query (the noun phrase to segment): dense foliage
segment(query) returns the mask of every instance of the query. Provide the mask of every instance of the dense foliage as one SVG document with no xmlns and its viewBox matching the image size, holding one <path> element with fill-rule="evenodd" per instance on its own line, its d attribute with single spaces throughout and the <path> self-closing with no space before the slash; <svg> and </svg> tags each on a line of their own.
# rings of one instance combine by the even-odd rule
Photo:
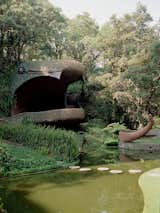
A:
<svg viewBox="0 0 160 213">
<path fill-rule="evenodd" d="M 8 124 L 1 124 L 0 127 L 0 135 L 3 139 L 8 140 L 13 142 L 31 147 L 34 149 L 49 155 L 53 156 L 54 159 L 59 161 L 72 162 L 76 160 L 77 160 L 78 154 L 79 152 L 80 140 L 77 134 L 71 131 L 61 130 L 62 129 L 57 129 L 46 127 L 46 128 L 27 123 L 15 125 L 16 124 L 12 124 L 6 123 Z"/>
<path fill-rule="evenodd" d="M 0 197 L 0 213 L 7 213 L 6 209 L 5 211 L 3 207 L 4 205 Z"/>
<path fill-rule="evenodd" d="M 2 116 L 6 116 L 10 114 L 10 111 L 12 103 L 12 99 L 11 86 L 12 72 L 10 71 L 11 67 L 9 69 L 9 67 L 7 68 L 6 66 L 5 73 L 3 72 L 1 73 L 0 71 L 0 117 Z"/>
<path fill-rule="evenodd" d="M 0 139 L 0 177 L 3 176 L 7 175 L 10 170 L 11 170 L 12 162 L 12 157 L 10 155 L 7 151 L 3 142 L 2 143 L 2 139 Z"/>
<path fill-rule="evenodd" d="M 160 44 L 159 37 L 159 29 L 155 26 L 151 25 L 152 18 L 144 5 L 138 4 L 135 12 L 131 14 L 127 14 L 120 18 L 117 18 L 114 14 L 110 19 L 100 30 L 96 38 L 97 40 L 97 48 L 100 54 L 96 62 L 102 67 L 91 72 L 88 76 L 88 88 L 89 86 L 88 95 L 89 97 L 87 105 L 87 109 L 92 117 L 95 116 L 104 119 L 106 123 L 117 122 L 125 123 L 129 128 L 136 128 L 141 122 L 142 124 L 146 114 L 151 113 L 155 115 L 159 115 L 159 102 L 159 74 L 160 70 L 159 63 L 160 59 L 159 54 L 159 48 Z"/>
<path fill-rule="evenodd" d="M 48 3 L 47 5 L 45 0 L 40 0 L 36 1 L 30 0 L 17 1 L 13 0 L 0 1 L 0 59 L 1 59 L 0 63 L 1 67 L 5 64 L 13 64 L 18 62 L 21 58 L 28 59 L 32 59 L 37 57 L 41 57 L 41 53 L 43 55 L 44 50 L 46 49 L 44 56 L 45 55 L 49 56 L 53 54 L 56 58 L 60 58 L 61 52 L 61 43 L 63 43 L 63 38 L 61 38 L 61 35 L 64 30 L 65 19 L 59 10 Z"/>
<path fill-rule="evenodd" d="M 90 164 L 92 165 L 110 163 L 116 162 L 118 159 L 118 148 L 117 150 L 118 142 L 118 135 L 119 131 L 125 129 L 125 127 L 124 126 L 119 124 L 120 123 L 113 123 L 107 126 L 99 119 L 93 119 L 88 122 L 89 123 L 84 124 L 85 126 L 86 132 L 84 135 L 84 142 L 82 146 L 82 164 Z"/>
<path fill-rule="evenodd" d="M 53 156 L 44 153 L 40 151 L 27 146 L 23 146 L 19 144 L 10 142 L 8 141 L 3 141 L 3 164 L 1 168 L 1 172 L 0 174 L 2 177 L 5 176 L 22 175 L 27 173 L 31 173 L 40 172 L 52 169 L 61 168 L 67 168 L 70 163 L 63 161 L 56 161 Z M 2 146 L 1 148 L 1 153 L 2 151 Z M 4 155 L 5 152 L 5 157 Z"/>
</svg>

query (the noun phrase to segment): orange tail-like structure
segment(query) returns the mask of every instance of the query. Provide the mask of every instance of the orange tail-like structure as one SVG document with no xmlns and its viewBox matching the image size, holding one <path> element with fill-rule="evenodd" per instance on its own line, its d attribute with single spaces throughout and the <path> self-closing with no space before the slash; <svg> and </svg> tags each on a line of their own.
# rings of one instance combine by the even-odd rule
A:
<svg viewBox="0 0 160 213">
<path fill-rule="evenodd" d="M 130 132 L 120 131 L 119 134 L 119 140 L 122 142 L 132 142 L 137 139 L 138 139 L 146 134 L 151 130 L 154 123 L 153 117 L 150 114 L 149 117 L 148 123 L 145 127 L 138 130 L 134 132 Z"/>
</svg>

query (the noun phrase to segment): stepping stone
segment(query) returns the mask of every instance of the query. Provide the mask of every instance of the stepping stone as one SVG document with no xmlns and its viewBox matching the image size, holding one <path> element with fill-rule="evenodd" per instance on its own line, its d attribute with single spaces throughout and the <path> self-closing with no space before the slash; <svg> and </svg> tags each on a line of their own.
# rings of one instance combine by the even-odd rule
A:
<svg viewBox="0 0 160 213">
<path fill-rule="evenodd" d="M 110 170 L 109 172 L 112 174 L 120 174 L 124 172 L 121 170 Z"/>
<path fill-rule="evenodd" d="M 97 170 L 100 171 L 108 171 L 110 169 L 106 167 L 98 167 Z"/>
<path fill-rule="evenodd" d="M 80 168 L 79 171 L 83 171 L 81 172 L 86 171 L 91 171 L 93 169 L 89 168 Z"/>
<path fill-rule="evenodd" d="M 69 166 L 69 168 L 73 170 L 80 169 L 80 166 Z"/>
<path fill-rule="evenodd" d="M 142 170 L 138 169 L 131 169 L 127 171 L 131 174 L 135 174 L 142 173 Z"/>
</svg>

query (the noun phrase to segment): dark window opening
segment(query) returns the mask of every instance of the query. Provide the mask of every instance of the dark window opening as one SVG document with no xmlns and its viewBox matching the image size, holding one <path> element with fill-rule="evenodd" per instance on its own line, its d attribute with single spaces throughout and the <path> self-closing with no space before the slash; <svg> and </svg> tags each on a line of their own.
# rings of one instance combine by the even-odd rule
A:
<svg viewBox="0 0 160 213">
<path fill-rule="evenodd" d="M 61 80 L 52 77 L 46 76 L 42 76 L 44 77 L 40 77 L 34 78 L 26 82 L 17 89 L 15 93 L 15 98 L 14 102 L 15 102 L 14 106 L 12 110 L 12 114 L 15 114 L 23 112 L 34 112 L 50 110 L 55 109 L 60 109 L 65 107 L 64 104 L 64 96 L 66 88 L 65 82 Z"/>
</svg>

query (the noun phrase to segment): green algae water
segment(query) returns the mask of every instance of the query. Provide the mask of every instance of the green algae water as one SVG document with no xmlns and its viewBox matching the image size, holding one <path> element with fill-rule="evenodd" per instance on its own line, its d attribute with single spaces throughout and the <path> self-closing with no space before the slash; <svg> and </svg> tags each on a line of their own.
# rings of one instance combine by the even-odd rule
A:
<svg viewBox="0 0 160 213">
<path fill-rule="evenodd" d="M 89 172 L 83 172 L 67 170 L 61 171 L 55 171 L 45 174 L 40 174 L 12 179 L 8 179 L 1 181 L 0 191 L 0 195 L 5 202 L 5 206 L 7 209 L 8 213 L 142 213 L 144 208 L 144 197 L 141 189 L 138 183 L 139 178 L 142 174 L 129 174 L 127 169 L 140 169 L 145 172 L 154 168 L 158 168 L 160 164 L 159 160 L 154 161 L 136 162 L 122 163 L 106 166 L 112 169 L 122 169 L 124 174 L 111 174 L 108 172 L 100 172 L 96 171 L 96 167 L 93 167 L 93 170 Z M 153 211 L 149 212 L 153 213 Z"/>
</svg>

